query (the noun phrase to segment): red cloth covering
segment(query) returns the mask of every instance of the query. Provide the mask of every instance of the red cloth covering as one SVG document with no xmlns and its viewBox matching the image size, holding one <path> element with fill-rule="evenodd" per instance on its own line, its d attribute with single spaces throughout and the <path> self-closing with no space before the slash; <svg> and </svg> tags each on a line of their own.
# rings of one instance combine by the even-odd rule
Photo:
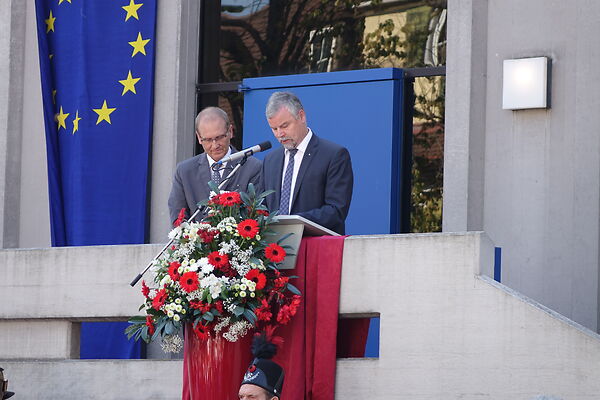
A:
<svg viewBox="0 0 600 400">
<path fill-rule="evenodd" d="M 299 278 L 289 280 L 302 292 L 303 302 L 289 325 L 281 327 L 274 334 L 284 338 L 284 342 L 274 360 L 285 369 L 285 379 L 282 395 L 285 400 L 330 400 L 334 398 L 336 363 L 336 342 L 343 249 L 345 237 L 324 236 L 304 238 L 297 253 L 296 269 L 287 271 L 287 276 L 294 275 Z M 354 338 L 354 346 L 363 349 L 369 326 L 363 322 L 358 324 L 350 323 L 353 327 L 346 337 Z M 188 400 L 188 376 L 184 367 L 183 399 Z M 243 380 L 241 375 L 234 384 Z"/>
</svg>

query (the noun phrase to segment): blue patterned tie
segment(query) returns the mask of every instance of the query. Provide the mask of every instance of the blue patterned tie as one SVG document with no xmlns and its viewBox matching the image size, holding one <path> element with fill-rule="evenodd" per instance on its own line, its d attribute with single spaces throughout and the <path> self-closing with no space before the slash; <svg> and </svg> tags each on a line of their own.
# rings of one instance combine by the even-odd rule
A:
<svg viewBox="0 0 600 400">
<path fill-rule="evenodd" d="M 298 149 L 292 149 L 288 151 L 289 155 L 289 159 L 287 167 L 285 173 L 281 193 L 279 212 L 280 215 L 285 215 L 289 214 L 290 210 L 291 188 L 294 166 L 294 157 Z"/>
<path fill-rule="evenodd" d="M 212 168 L 211 167 L 212 175 L 211 180 L 216 183 L 215 184 L 219 185 L 221 182 L 221 175 L 219 170 L 212 170 Z"/>
</svg>

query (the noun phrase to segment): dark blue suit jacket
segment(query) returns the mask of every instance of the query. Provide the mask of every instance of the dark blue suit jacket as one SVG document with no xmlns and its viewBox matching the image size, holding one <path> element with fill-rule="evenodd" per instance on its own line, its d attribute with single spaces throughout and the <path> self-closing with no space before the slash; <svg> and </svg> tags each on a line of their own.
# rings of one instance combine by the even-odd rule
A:
<svg viewBox="0 0 600 400">
<path fill-rule="evenodd" d="M 317 137 L 314 133 L 308 145 L 301 164 L 294 189 L 290 214 L 299 215 L 336 232 L 341 234 L 345 234 L 345 220 L 349 210 L 353 187 L 353 174 L 350 156 L 347 149 L 333 142 Z M 262 189 L 267 190 L 275 190 L 274 194 L 269 195 L 266 199 L 266 204 L 270 211 L 277 210 L 279 206 L 285 152 L 283 146 L 268 153 L 264 160 L 261 177 Z"/>
</svg>

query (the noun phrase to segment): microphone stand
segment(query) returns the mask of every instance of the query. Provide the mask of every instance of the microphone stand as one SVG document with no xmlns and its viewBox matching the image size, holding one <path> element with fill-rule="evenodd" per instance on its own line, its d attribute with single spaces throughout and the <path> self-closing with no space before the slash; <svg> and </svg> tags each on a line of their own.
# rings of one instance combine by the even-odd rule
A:
<svg viewBox="0 0 600 400">
<path fill-rule="evenodd" d="M 133 288 L 137 283 L 152 265 L 164 252 L 173 242 L 174 238 L 167 243 L 165 245 L 160 251 L 148 264 L 143 271 L 138 274 L 132 281 L 129 285 Z M 222 180 L 218 187 L 219 192 L 227 182 L 247 160 L 249 154 L 245 154 L 238 164 L 230 171 L 226 178 Z M 196 210 L 190 217 L 186 222 L 191 222 L 200 212 L 204 210 L 204 206 L 196 209 Z"/>
</svg>

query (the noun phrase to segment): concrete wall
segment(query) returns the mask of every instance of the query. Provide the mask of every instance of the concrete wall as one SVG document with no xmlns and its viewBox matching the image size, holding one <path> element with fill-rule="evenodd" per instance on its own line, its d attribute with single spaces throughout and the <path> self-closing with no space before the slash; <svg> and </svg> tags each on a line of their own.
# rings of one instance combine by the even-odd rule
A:
<svg viewBox="0 0 600 400">
<path fill-rule="evenodd" d="M 15 248 L 46 247 L 51 244 L 48 199 L 47 166 L 38 51 L 35 5 L 33 1 L 7 0 L 2 3 L 4 11 L 0 17 L 0 53 L 5 55 L 0 62 L 0 248 Z M 192 155 L 194 147 L 195 88 L 198 58 L 198 28 L 200 0 L 158 1 L 156 51 L 154 125 L 151 170 L 149 242 L 163 242 L 170 227 L 167 206 L 173 170 L 177 162 Z"/>
<path fill-rule="evenodd" d="M 449 2 L 445 173 L 444 196 L 444 231 L 484 229 L 502 250 L 502 282 L 593 330 L 598 330 L 599 297 L 600 167 L 600 113 L 600 82 L 594 75 L 600 62 L 600 51 L 598 47 L 600 3 L 591 0 L 561 1 L 533 0 L 455 0 Z M 502 63 L 504 59 L 546 55 L 552 59 L 551 110 L 502 111 Z"/>
<path fill-rule="evenodd" d="M 600 336 L 478 273 L 493 263 L 493 245 L 484 233 L 442 234 L 359 236 L 346 239 L 341 289 L 340 314 L 381 314 L 380 355 L 379 359 L 354 359 L 338 360 L 336 399 L 439 399 L 443 398 L 525 400 L 544 394 L 571 400 L 596 399 L 600 389 Z M 60 399 L 64 398 L 115 399 L 138 398 L 171 399 L 180 396 L 182 363 L 174 360 L 73 360 L 69 346 L 78 321 L 85 319 L 119 319 L 126 315 L 135 314 L 142 297 L 138 289 L 133 289 L 127 284 L 160 247 L 154 245 L 0 251 L 0 265 L 6 265 L 7 272 L 0 284 L 0 303 L 12 306 L 0 308 L 0 364 L 8 374 L 11 388 L 22 398 Z M 40 329 L 46 333 L 43 338 L 37 334 Z"/>
</svg>

